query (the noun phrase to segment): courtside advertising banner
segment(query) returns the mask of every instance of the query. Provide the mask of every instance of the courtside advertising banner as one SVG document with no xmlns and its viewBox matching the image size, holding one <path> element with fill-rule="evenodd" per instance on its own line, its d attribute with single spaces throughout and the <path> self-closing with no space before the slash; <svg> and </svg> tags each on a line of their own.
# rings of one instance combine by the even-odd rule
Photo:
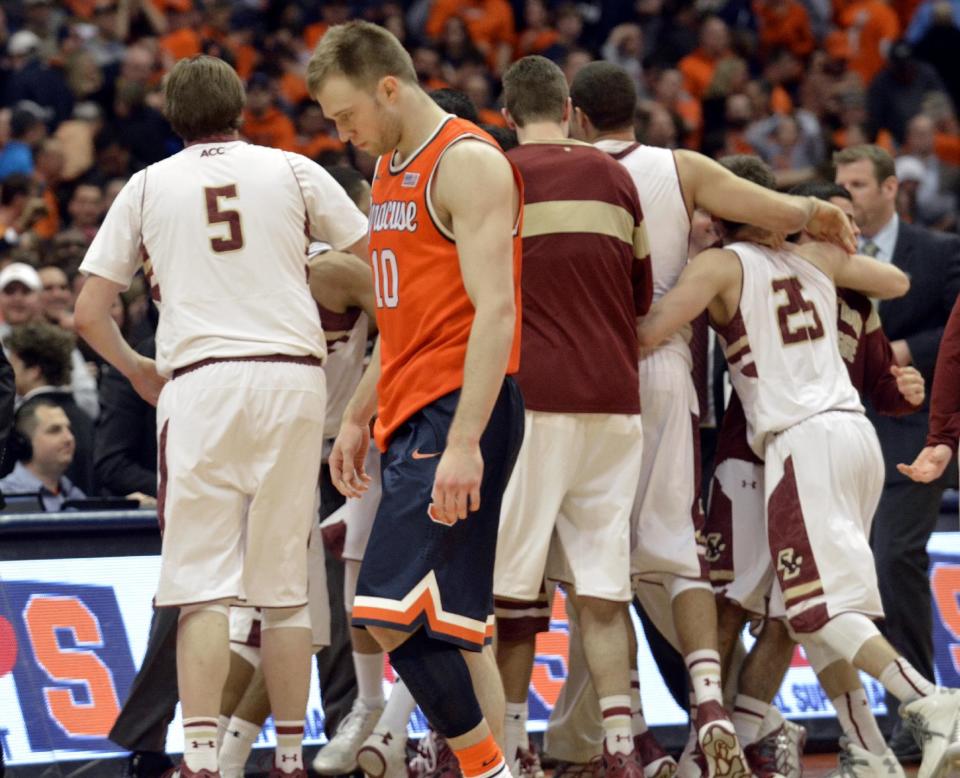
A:
<svg viewBox="0 0 960 778">
<path fill-rule="evenodd" d="M 158 556 L 0 561 L 0 742 L 7 765 L 35 764 L 103 758 L 124 753 L 107 737 L 130 688 L 146 648 L 152 612 L 151 603 L 159 572 Z M 937 683 L 960 687 L 960 533 L 937 533 L 930 542 Z M 529 701 L 530 730 L 542 732 L 567 674 L 568 622 L 563 597 L 554 598 L 550 632 L 539 637 Z M 834 711 L 799 649 L 775 702 L 788 718 L 833 718 Z M 659 676 L 641 631 L 639 663 L 645 716 L 652 726 L 685 724 L 687 715 L 673 700 Z M 315 672 L 307 715 L 305 744 L 323 743 L 323 714 Z M 872 679 L 863 678 L 875 713 L 884 714 L 882 687 Z M 171 754 L 183 751 L 179 714 L 170 727 L 167 746 Z M 270 746 L 275 741 L 271 722 L 267 722 L 257 746 Z M 418 710 L 411 723 L 411 735 L 423 734 L 426 723 Z M 396 677 L 386 664 L 383 681 L 387 694 Z"/>
</svg>

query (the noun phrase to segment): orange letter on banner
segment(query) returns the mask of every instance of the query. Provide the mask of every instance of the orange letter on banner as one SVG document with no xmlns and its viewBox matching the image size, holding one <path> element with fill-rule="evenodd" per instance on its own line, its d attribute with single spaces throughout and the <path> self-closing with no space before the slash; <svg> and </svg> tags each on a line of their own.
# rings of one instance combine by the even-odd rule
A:
<svg viewBox="0 0 960 778">
<path fill-rule="evenodd" d="M 103 638 L 98 621 L 83 602 L 75 597 L 60 597 L 37 595 L 32 597 L 24 612 L 25 622 L 38 664 L 55 680 L 86 685 L 90 700 L 86 703 L 76 703 L 72 690 L 45 688 L 44 693 L 51 715 L 68 735 L 75 737 L 106 738 L 119 713 L 119 705 L 111 671 L 93 651 L 61 648 L 56 632 L 59 628 L 72 630 L 78 645 L 102 646 Z"/>
<path fill-rule="evenodd" d="M 957 601 L 957 595 L 960 591 L 960 567 L 953 565 L 940 565 L 935 566 L 931 579 L 931 587 L 942 621 L 954 638 L 960 640 L 960 608 Z M 955 643 L 950 646 L 951 657 L 955 668 L 960 673 L 960 645 Z"/>
<path fill-rule="evenodd" d="M 560 659 L 564 669 L 564 677 L 558 678 L 552 674 L 546 664 L 536 663 L 533 669 L 531 684 L 534 691 L 551 710 L 555 705 L 563 685 L 568 667 L 568 655 L 569 637 L 568 633 L 551 630 L 550 632 L 537 635 L 536 644 L 536 653 L 539 657 Z M 551 621 L 567 621 L 565 606 L 566 600 L 559 588 L 553 598 L 551 617 Z"/>
</svg>

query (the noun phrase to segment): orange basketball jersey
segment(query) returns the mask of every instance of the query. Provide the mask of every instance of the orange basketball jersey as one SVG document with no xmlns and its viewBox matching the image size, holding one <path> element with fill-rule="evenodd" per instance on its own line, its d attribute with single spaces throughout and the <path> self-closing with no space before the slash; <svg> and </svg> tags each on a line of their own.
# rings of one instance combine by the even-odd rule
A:
<svg viewBox="0 0 960 778">
<path fill-rule="evenodd" d="M 454 235 L 436 218 L 429 194 L 433 176 L 445 151 L 458 142 L 471 137 L 499 148 L 492 138 L 472 123 L 452 116 L 447 116 L 425 143 L 401 164 L 395 164 L 394 155 L 384 155 L 378 160 L 373 183 L 370 217 L 370 259 L 373 271 L 380 336 L 381 375 L 378 387 L 379 408 L 374 437 L 381 450 L 385 450 L 392 434 L 402 423 L 431 402 L 461 387 L 467 342 L 475 311 L 463 285 Z M 516 372 L 519 365 L 520 329 L 521 217 L 518 221 L 513 241 L 513 269 L 517 318 L 507 374 Z M 518 171 L 512 165 L 522 204 L 522 181 Z"/>
</svg>

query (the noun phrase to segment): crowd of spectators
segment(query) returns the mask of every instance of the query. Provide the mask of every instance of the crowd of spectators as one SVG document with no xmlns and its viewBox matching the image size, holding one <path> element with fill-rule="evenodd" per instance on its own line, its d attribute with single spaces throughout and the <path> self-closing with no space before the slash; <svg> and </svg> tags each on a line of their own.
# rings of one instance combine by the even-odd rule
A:
<svg viewBox="0 0 960 778">
<path fill-rule="evenodd" d="M 955 231 L 960 189 L 960 129 L 955 108 L 960 100 L 960 71 L 952 60 L 960 46 L 960 0 L 508 0 L 340 0 L 277 2 L 260 0 L 11 0 L 0 7 L 0 268 L 0 337 L 38 340 L 40 350 L 53 344 L 48 328 L 72 334 L 72 302 L 83 281 L 76 270 L 110 203 L 133 172 L 177 151 L 181 145 L 164 118 L 160 86 L 165 73 L 178 58 L 206 52 L 228 59 L 248 85 L 248 99 L 241 134 L 252 142 L 300 152 L 325 165 L 352 165 L 369 176 L 373 161 L 342 143 L 306 90 L 304 72 L 312 49 L 329 26 L 359 16 L 385 25 L 409 48 L 421 83 L 429 90 L 457 89 L 472 100 L 480 123 L 504 126 L 499 110 L 500 75 L 515 58 L 537 52 L 560 63 L 569 80 L 589 60 L 604 58 L 625 67 L 635 80 L 641 97 L 636 114 L 637 138 L 652 145 L 693 148 L 715 157 L 731 153 L 757 153 L 773 167 L 782 188 L 827 175 L 831 151 L 864 142 L 878 143 L 896 156 L 899 215 L 906 222 Z M 72 393 L 79 411 L 97 420 L 104 383 L 112 392 L 110 377 L 82 342 L 72 344 L 62 382 Z M 154 317 L 146 285 L 138 282 L 123 297 L 115 316 L 125 335 L 135 346 L 151 336 Z M 129 483 L 112 483 L 111 467 L 80 482 L 91 494 L 134 491 Z"/>
</svg>

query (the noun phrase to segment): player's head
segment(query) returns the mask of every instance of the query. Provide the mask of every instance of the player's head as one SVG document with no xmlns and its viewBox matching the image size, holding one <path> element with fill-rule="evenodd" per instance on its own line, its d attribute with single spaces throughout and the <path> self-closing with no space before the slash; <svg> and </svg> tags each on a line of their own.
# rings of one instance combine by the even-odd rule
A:
<svg viewBox="0 0 960 778">
<path fill-rule="evenodd" d="M 178 61 L 166 79 L 164 87 L 165 105 L 164 112 L 175 133 L 188 143 L 235 133 L 240 126 L 245 100 L 244 86 L 238 75 L 230 65 L 221 59 L 206 55 L 199 55 Z"/>
<path fill-rule="evenodd" d="M 429 96 L 444 110 L 459 117 L 475 123 L 479 122 L 478 114 L 476 107 L 468 95 L 462 91 L 450 88 L 443 88 L 430 91 Z"/>
<path fill-rule="evenodd" d="M 324 168 L 346 192 L 364 215 L 369 215 L 371 203 L 371 189 L 370 185 L 360 172 L 354 168 L 346 165 L 332 165 Z"/>
<path fill-rule="evenodd" d="M 395 36 L 383 27 L 364 21 L 352 21 L 329 29 L 321 40 L 310 61 L 307 71 L 307 84 L 311 96 L 319 102 L 327 118 L 334 121 L 341 139 L 372 155 L 379 155 L 390 151 L 398 145 L 402 136 L 401 95 L 405 89 L 418 88 L 417 74 L 410 56 Z"/>
<path fill-rule="evenodd" d="M 898 185 L 894 160 L 888 152 L 876 145 L 859 145 L 844 149 L 834 154 L 833 161 L 836 168 L 835 181 L 847 188 L 852 196 L 857 223 L 868 235 L 875 235 L 892 217 L 895 211 Z"/>
<path fill-rule="evenodd" d="M 852 195 L 844 186 L 831 182 L 808 182 L 795 186 L 789 190 L 789 194 L 805 197 L 812 197 L 829 202 L 838 207 L 846 214 L 855 236 L 859 237 L 860 231 L 856 221 Z M 802 243 L 811 239 L 804 232 L 795 236 L 791 236 L 789 240 Z"/>
<path fill-rule="evenodd" d="M 524 57 L 512 64 L 503 77 L 503 99 L 508 123 L 521 130 L 530 123 L 545 122 L 562 124 L 569 121 L 570 105 L 568 85 L 562 71 L 556 64 L 542 56 L 533 55 Z"/>
<path fill-rule="evenodd" d="M 623 68 L 610 62 L 596 61 L 586 65 L 577 73 L 570 87 L 570 95 L 574 110 L 574 126 L 579 137 L 591 142 L 602 134 L 614 132 L 633 131 L 635 110 L 637 101 L 637 91 L 633 80 Z"/>
<path fill-rule="evenodd" d="M 776 189 L 776 181 L 775 176 L 770 166 L 757 156 L 741 154 L 742 155 L 731 155 L 720 158 L 719 163 L 735 175 L 765 188 L 770 189 Z M 735 240 L 737 232 L 747 226 L 741 223 L 719 220 L 726 240 Z"/>
</svg>

